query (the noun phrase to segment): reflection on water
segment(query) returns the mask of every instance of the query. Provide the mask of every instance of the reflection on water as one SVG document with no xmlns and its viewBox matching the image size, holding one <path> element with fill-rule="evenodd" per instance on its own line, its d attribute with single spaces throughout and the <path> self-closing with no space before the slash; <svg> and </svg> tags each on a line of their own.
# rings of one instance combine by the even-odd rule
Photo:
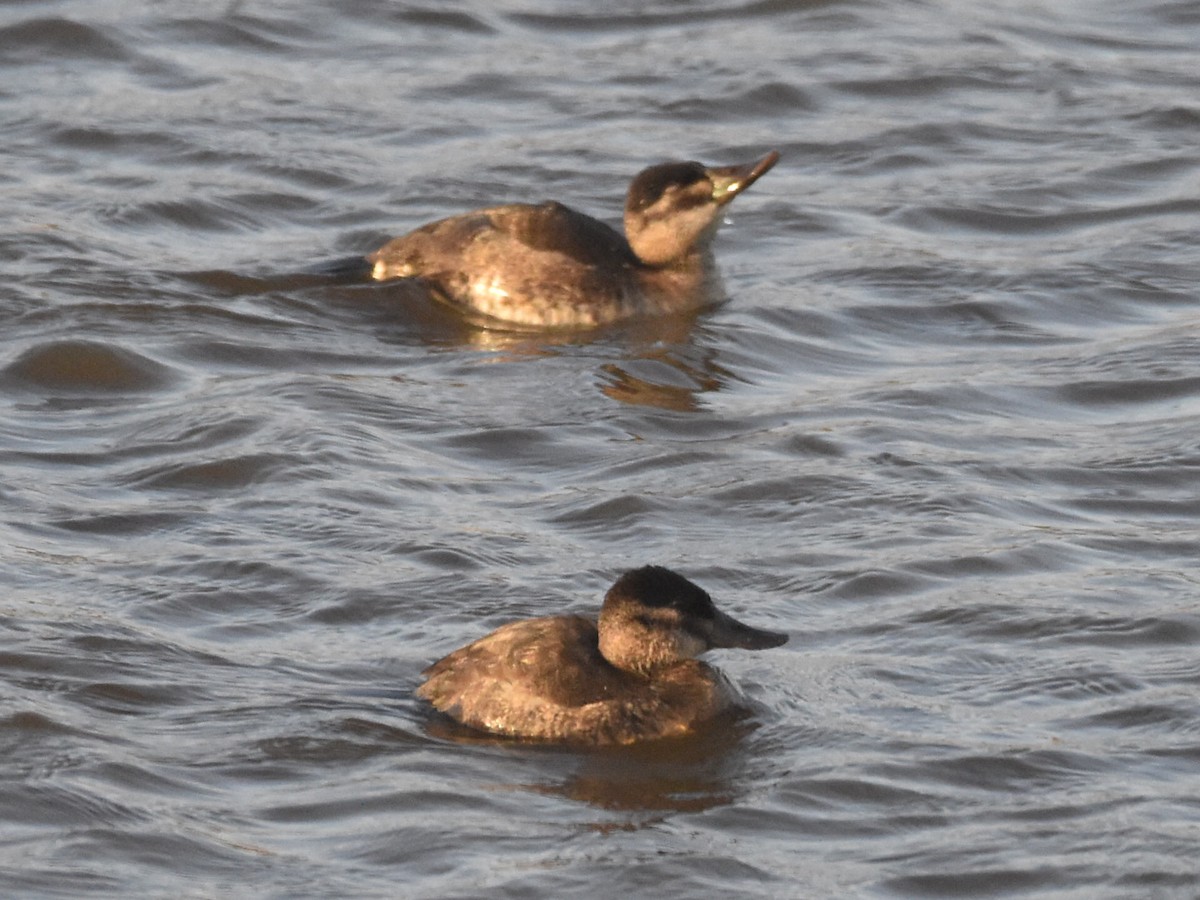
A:
<svg viewBox="0 0 1200 900">
<path fill-rule="evenodd" d="M 643 827 L 665 819 L 671 812 L 694 813 L 734 802 L 745 777 L 746 757 L 745 739 L 754 730 L 752 722 L 722 718 L 686 738 L 657 741 L 642 745 L 589 753 L 581 758 L 578 770 L 562 784 L 536 788 L 544 792 L 551 792 L 607 810 L 639 815 L 625 822 Z"/>
<path fill-rule="evenodd" d="M 623 814 L 618 819 L 598 821 L 591 826 L 601 831 L 642 828 L 664 821 L 671 813 L 699 812 L 734 802 L 746 767 L 755 764 L 747 757 L 746 739 L 757 727 L 745 714 L 723 716 L 686 737 L 658 740 L 636 745 L 604 748 L 562 747 L 535 741 L 519 740 L 486 735 L 437 714 L 431 716 L 426 728 L 431 737 L 513 753 L 521 752 L 550 757 L 555 778 L 551 781 L 510 785 L 511 789 L 561 797 L 588 804 L 599 809 Z"/>
<path fill-rule="evenodd" d="M 603 375 L 601 389 L 606 396 L 621 402 L 683 412 L 696 411 L 702 394 L 719 390 L 736 376 L 715 361 L 718 353 L 680 345 L 664 346 L 660 344 L 621 363 L 606 363 L 599 368 Z"/>
</svg>

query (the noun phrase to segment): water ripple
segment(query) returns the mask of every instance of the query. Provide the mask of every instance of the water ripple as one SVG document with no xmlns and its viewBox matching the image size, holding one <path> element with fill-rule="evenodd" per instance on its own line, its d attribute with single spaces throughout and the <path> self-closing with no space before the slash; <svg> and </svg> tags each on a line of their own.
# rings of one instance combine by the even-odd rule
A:
<svg viewBox="0 0 1200 900">
<path fill-rule="evenodd" d="M 954 6 L 846 0 L 627 4 L 581 12 L 549 0 L 440 5 L 320 4 L 303 16 L 281 4 L 13 4 L 0 31 L 0 103 L 6 127 L 0 365 L 0 633 L 1 894 L 42 896 L 223 894 L 353 896 L 573 895 L 596 889 L 638 897 L 669 883 L 674 896 L 1186 896 L 1196 881 L 1197 648 L 1196 355 L 1197 14 L 1191 4 Z M 617 224 L 630 176 L 665 157 L 730 161 L 780 148 L 781 164 L 728 212 L 715 245 L 730 301 L 709 310 L 587 334 L 521 335 L 477 329 L 412 285 L 341 281 L 332 265 L 432 219 L 495 203 L 558 199 Z M 511 618 L 593 610 L 618 570 L 645 562 L 669 563 L 705 585 L 724 607 L 793 636 L 772 654 L 712 653 L 753 710 L 679 742 L 598 752 L 511 743 L 453 729 L 411 694 L 423 666 Z"/>
</svg>

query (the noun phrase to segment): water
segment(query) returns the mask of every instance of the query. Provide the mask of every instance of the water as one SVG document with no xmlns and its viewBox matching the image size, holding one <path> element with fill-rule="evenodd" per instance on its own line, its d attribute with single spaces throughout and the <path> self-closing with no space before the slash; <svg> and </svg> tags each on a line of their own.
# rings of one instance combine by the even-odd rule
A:
<svg viewBox="0 0 1200 900">
<path fill-rule="evenodd" d="M 3 124 L 0 337 L 0 885 L 5 896 L 514 897 L 1193 897 L 1200 893 L 1200 622 L 1196 560 L 1200 554 L 1200 250 L 1200 11 L 1194 3 L 652 2 L 587 8 L 541 0 L 478 4 L 29 2 L 0 6 L 0 120 Z M 478 331 L 403 287 L 333 283 L 304 273 L 434 218 L 499 200 L 557 198 L 612 221 L 631 175 L 670 156 L 734 163 L 776 147 L 783 161 L 731 208 L 718 248 L 731 302 L 693 318 L 551 339 Z M 793 636 L 780 650 L 713 655 L 756 705 L 748 720 L 677 743 L 594 753 L 463 739 L 411 696 L 423 665 L 510 618 L 592 608 L 617 572 L 641 562 L 666 563 L 700 582 L 734 615 Z"/>
</svg>

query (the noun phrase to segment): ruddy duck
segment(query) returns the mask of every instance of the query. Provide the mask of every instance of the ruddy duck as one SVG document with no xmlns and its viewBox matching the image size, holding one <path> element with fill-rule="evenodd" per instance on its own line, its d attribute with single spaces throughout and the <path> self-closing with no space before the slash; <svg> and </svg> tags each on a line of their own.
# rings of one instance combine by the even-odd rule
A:
<svg viewBox="0 0 1200 900">
<path fill-rule="evenodd" d="M 416 691 L 438 710 L 473 728 L 508 736 L 593 744 L 624 744 L 685 733 L 732 704 L 736 692 L 717 670 L 693 658 L 712 648 L 764 649 L 785 644 L 788 635 L 750 627 L 717 610 L 707 592 L 678 574 L 660 566 L 647 566 L 623 574 L 606 594 L 598 620 L 579 615 L 563 615 L 512 622 L 435 662 L 422 673 L 427 679 Z"/>
<path fill-rule="evenodd" d="M 692 310 L 722 298 L 710 247 L 723 207 L 769 170 L 780 157 L 775 150 L 753 163 L 714 168 L 695 162 L 669 162 L 645 169 L 631 182 L 624 210 L 625 237 L 599 221 L 556 202 L 497 206 L 437 221 L 394 239 L 367 257 L 373 279 L 418 278 L 441 300 L 488 320 L 521 327 L 594 327 L 633 317 Z"/>
</svg>

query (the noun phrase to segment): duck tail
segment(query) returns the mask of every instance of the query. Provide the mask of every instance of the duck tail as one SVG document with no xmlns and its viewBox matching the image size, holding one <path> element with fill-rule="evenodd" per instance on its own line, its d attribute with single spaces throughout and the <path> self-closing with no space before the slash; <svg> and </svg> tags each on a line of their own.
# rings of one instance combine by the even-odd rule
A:
<svg viewBox="0 0 1200 900">
<path fill-rule="evenodd" d="M 319 275 L 346 282 L 368 280 L 374 266 L 365 256 L 353 256 L 324 262 L 316 264 L 308 270 L 310 274 Z"/>
</svg>

